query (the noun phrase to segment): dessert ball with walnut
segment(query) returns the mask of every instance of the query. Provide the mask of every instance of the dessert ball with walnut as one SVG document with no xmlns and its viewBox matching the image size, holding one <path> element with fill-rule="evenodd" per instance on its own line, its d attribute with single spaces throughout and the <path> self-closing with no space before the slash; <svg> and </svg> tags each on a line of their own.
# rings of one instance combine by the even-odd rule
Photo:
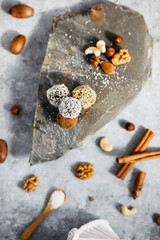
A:
<svg viewBox="0 0 160 240">
<path fill-rule="evenodd" d="M 90 86 L 86 85 L 82 85 L 77 87 L 72 91 L 72 96 L 80 101 L 83 109 L 88 109 L 90 107 L 95 103 L 96 99 L 96 93 Z"/>
</svg>

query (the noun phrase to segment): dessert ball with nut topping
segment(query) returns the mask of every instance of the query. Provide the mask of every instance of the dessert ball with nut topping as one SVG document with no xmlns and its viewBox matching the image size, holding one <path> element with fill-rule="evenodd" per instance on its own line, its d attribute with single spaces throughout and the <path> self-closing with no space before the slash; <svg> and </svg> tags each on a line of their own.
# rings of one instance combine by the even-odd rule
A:
<svg viewBox="0 0 160 240">
<path fill-rule="evenodd" d="M 96 99 L 96 93 L 90 86 L 86 85 L 82 85 L 77 87 L 72 91 L 72 96 L 80 101 L 83 109 L 87 109 L 92 105 L 95 103 Z"/>
</svg>

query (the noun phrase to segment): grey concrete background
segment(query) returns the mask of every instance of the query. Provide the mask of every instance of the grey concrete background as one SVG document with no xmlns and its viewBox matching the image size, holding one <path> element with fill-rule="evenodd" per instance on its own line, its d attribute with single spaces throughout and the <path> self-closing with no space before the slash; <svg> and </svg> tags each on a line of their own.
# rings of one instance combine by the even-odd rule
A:
<svg viewBox="0 0 160 240">
<path fill-rule="evenodd" d="M 137 164 L 124 182 L 118 179 L 114 175 L 118 168 L 115 159 L 118 155 L 128 154 L 133 148 L 143 133 L 145 128 L 149 128 L 157 134 L 149 146 L 149 150 L 160 150 L 159 142 L 160 134 L 160 84 L 159 77 L 160 73 L 159 66 L 160 47 L 159 42 L 160 2 L 157 0 L 153 1 L 145 0 L 140 1 L 136 0 L 130 1 L 125 0 L 111 1 L 144 14 L 150 32 L 154 39 L 153 75 L 152 80 L 130 106 L 122 112 L 119 116 L 90 138 L 86 139 L 82 147 L 69 152 L 59 160 L 30 167 L 28 161 L 31 148 L 33 120 L 38 86 L 39 73 L 46 49 L 49 31 L 50 31 L 53 17 L 65 13 L 74 12 L 86 9 L 99 1 L 66 0 L 56 1 L 49 0 L 43 1 L 28 0 L 27 4 L 33 7 L 36 13 L 33 18 L 21 20 L 14 18 L 7 13 L 9 8 L 19 2 L 5 0 L 0 2 L 0 34 L 1 38 L 0 55 L 0 138 L 8 141 L 9 154 L 5 163 L 0 166 L 0 239 L 18 240 L 23 232 L 41 212 L 46 204 L 50 194 L 56 188 L 63 188 L 68 195 L 68 199 L 64 206 L 48 216 L 30 239 L 38 239 L 42 240 L 51 239 L 59 240 L 66 239 L 67 233 L 72 227 L 79 227 L 89 221 L 100 218 L 107 219 L 113 228 L 120 237 L 128 236 L 132 239 L 140 240 L 144 239 L 151 240 L 160 240 L 160 228 L 155 222 L 156 214 L 160 214 L 159 200 L 160 196 L 160 160 L 155 160 Z M 74 176 L 74 168 L 78 162 L 89 161 L 95 165 L 95 176 L 87 181 L 81 181 Z M 147 171 L 147 176 L 144 188 L 140 198 L 135 201 L 130 197 L 135 174 L 139 170 Z M 24 34 L 27 39 L 25 48 L 22 54 L 17 56 L 11 54 L 8 50 L 9 42 L 17 33 Z M 33 173 L 41 179 L 41 183 L 37 191 L 29 194 L 21 189 L 22 181 Z M 115 149 L 109 154 L 102 152 L 97 145 L 99 137 L 106 135 Z M 130 205 L 137 207 L 137 214 L 130 218 L 124 217 L 119 211 L 121 204 Z M 133 121 L 136 126 L 136 132 L 128 132 L 122 127 L 125 120 Z M 16 116 L 11 115 L 8 109 L 15 104 L 19 105 L 21 109 L 20 115 Z M 88 195 L 95 197 L 95 202 L 88 202 Z"/>
</svg>

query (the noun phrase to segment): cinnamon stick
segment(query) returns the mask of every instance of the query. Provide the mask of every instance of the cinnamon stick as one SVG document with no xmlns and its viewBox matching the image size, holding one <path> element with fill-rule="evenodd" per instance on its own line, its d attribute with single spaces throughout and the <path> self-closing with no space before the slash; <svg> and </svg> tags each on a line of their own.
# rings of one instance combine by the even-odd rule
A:
<svg viewBox="0 0 160 240">
<path fill-rule="evenodd" d="M 160 151 L 152 151 L 154 152 L 149 152 L 137 154 L 129 155 L 130 156 L 119 157 L 118 159 L 118 163 L 129 163 L 138 162 L 142 161 L 149 160 L 157 158 L 160 158 Z"/>
<path fill-rule="evenodd" d="M 134 163 L 126 163 L 127 165 L 126 170 L 125 168 L 125 172 L 124 170 L 120 177 L 122 181 L 123 180 L 125 179 L 125 178 L 134 166 L 136 164 Z M 125 164 L 124 163 L 124 165 L 125 165 Z"/>
<path fill-rule="evenodd" d="M 134 149 L 132 153 L 141 152 L 143 152 L 147 147 L 150 142 L 155 135 L 156 134 L 151 131 L 152 130 L 147 129 L 145 133 L 138 144 L 137 145 Z M 123 181 L 127 175 L 133 167 L 134 167 L 135 163 L 125 163 L 127 164 L 123 164 L 123 165 L 117 173 L 116 176 L 122 179 Z"/>
<path fill-rule="evenodd" d="M 150 134 L 152 133 L 151 130 L 147 129 L 145 133 L 138 144 L 137 145 L 134 149 L 132 153 L 141 152 L 142 152 L 146 149 L 143 150 L 143 146 L 149 137 Z"/>
<path fill-rule="evenodd" d="M 140 172 L 137 176 L 137 177 L 134 184 L 133 193 L 134 193 L 133 198 L 136 200 L 139 196 L 142 190 L 144 183 L 146 175 L 146 173 L 144 172 Z"/>
</svg>

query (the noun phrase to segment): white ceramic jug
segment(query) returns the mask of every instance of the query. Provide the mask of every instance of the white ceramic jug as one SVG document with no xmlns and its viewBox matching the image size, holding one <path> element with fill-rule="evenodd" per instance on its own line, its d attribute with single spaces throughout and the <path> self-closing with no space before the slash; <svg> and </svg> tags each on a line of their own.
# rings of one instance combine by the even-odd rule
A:
<svg viewBox="0 0 160 240">
<path fill-rule="evenodd" d="M 69 232 L 67 240 L 104 240 L 120 240 L 120 239 L 112 229 L 109 225 L 109 223 L 105 220 L 94 220 L 84 225 L 78 229 L 76 228 L 74 228 Z M 127 237 L 126 239 L 123 240 L 127 240 Z"/>
</svg>

